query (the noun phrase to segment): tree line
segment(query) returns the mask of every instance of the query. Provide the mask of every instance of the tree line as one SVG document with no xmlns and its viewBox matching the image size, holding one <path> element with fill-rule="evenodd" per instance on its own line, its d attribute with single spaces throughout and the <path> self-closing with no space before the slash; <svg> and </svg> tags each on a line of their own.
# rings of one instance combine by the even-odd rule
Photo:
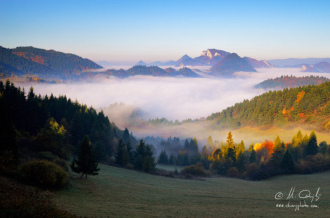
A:
<svg viewBox="0 0 330 218">
<path fill-rule="evenodd" d="M 91 146 L 91 150 L 96 161 L 108 163 L 114 154 L 119 139 L 124 133 L 101 112 L 97 113 L 92 107 L 89 108 L 85 105 L 81 104 L 77 101 L 72 101 L 65 96 L 54 97 L 53 95 L 47 96 L 36 95 L 31 87 L 27 95 L 24 89 L 15 87 L 8 79 L 5 84 L 0 81 L 0 164 L 0 168 L 16 168 L 19 164 L 27 162 L 33 159 L 44 159 L 52 161 L 66 169 L 66 160 L 72 157 L 76 157 L 79 153 L 84 136 L 87 136 Z M 137 140 L 131 135 L 128 136 L 134 146 Z"/>
<path fill-rule="evenodd" d="M 238 103 L 233 106 L 227 108 L 220 112 L 211 115 L 207 117 L 207 120 L 214 122 L 215 127 L 220 128 L 237 128 L 245 126 L 263 126 L 267 127 L 276 126 L 282 127 L 285 126 L 292 125 L 298 122 L 308 124 L 320 130 L 325 131 L 330 130 L 330 122 L 329 118 L 330 110 L 330 82 L 326 82 L 319 85 L 312 85 L 294 88 L 286 88 L 280 91 L 270 91 L 259 96 L 257 96 L 250 100 L 245 100 L 241 103 Z"/>
</svg>

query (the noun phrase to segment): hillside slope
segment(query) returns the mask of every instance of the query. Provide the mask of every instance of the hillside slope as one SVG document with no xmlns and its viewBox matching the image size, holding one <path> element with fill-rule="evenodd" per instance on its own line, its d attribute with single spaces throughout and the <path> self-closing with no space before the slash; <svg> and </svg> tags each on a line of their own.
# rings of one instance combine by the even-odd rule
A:
<svg viewBox="0 0 330 218">
<path fill-rule="evenodd" d="M 45 77 L 49 76 L 62 78 L 66 78 L 71 76 L 71 74 L 80 72 L 86 70 L 101 69 L 99 68 L 103 68 L 90 60 L 82 58 L 76 55 L 72 54 L 68 54 L 52 50 L 47 50 L 31 47 L 18 47 L 14 49 L 7 49 L 0 46 L 0 62 L 2 66 L 2 72 L 11 72 L 15 75 L 16 74 L 15 69 L 24 74 L 35 74 L 39 76 Z"/>
<path fill-rule="evenodd" d="M 314 85 L 318 85 L 325 82 L 330 80 L 328 78 L 324 77 L 315 76 L 311 75 L 311 76 L 300 77 L 290 76 L 283 76 L 273 79 L 269 79 L 262 82 L 254 86 L 256 87 L 254 88 L 271 89 L 275 89 L 292 88 L 301 86 Z"/>
<path fill-rule="evenodd" d="M 330 82 L 326 82 L 320 85 L 312 85 L 288 89 L 287 88 L 281 91 L 270 91 L 259 96 L 257 96 L 250 100 L 244 100 L 244 101 L 217 113 L 214 113 L 207 118 L 207 120 L 215 121 L 215 126 L 218 128 L 236 128 L 246 126 L 287 126 L 299 124 L 305 124 L 311 127 L 326 131 L 330 131 Z"/>
<path fill-rule="evenodd" d="M 256 72 L 256 71 L 247 61 L 240 57 L 235 53 L 228 55 L 211 68 L 212 74 L 215 76 L 228 77 L 232 77 L 234 73 L 239 71 L 250 72 Z"/>
</svg>

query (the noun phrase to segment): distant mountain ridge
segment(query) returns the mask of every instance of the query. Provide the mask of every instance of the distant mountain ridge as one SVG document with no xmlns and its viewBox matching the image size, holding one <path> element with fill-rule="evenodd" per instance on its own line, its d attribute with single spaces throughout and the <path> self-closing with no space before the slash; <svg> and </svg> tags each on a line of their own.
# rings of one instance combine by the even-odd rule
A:
<svg viewBox="0 0 330 218">
<path fill-rule="evenodd" d="M 288 58 L 286 59 L 277 59 L 267 60 L 267 62 L 268 62 L 276 67 L 291 67 L 305 64 L 306 65 L 314 65 L 318 63 L 326 61 L 326 62 L 330 63 L 330 58 Z"/>
<path fill-rule="evenodd" d="M 306 64 L 302 65 L 301 70 L 303 72 L 317 72 L 330 73 L 330 63 L 329 63 L 325 61 L 318 63 L 314 65 L 308 65 Z"/>
<path fill-rule="evenodd" d="M 122 69 L 120 70 L 109 69 L 104 72 L 103 72 L 99 74 L 103 74 L 107 76 L 115 76 L 121 78 L 126 78 L 132 76 L 142 75 L 145 76 L 166 77 L 186 77 L 195 78 L 200 77 L 199 75 L 190 69 L 185 67 L 178 70 L 176 70 L 173 68 L 169 68 L 163 69 L 157 66 L 136 65 L 131 68 L 127 70 L 126 71 Z"/>
<path fill-rule="evenodd" d="M 216 76 L 228 77 L 232 77 L 234 73 L 239 71 L 250 72 L 257 72 L 251 65 L 250 63 L 243 58 L 240 57 L 235 53 L 228 55 L 211 68 L 212 74 Z"/>
<path fill-rule="evenodd" d="M 78 73 L 82 71 L 87 70 L 101 69 L 102 67 L 92 61 L 88 59 L 85 59 L 73 54 L 68 54 L 52 50 L 47 50 L 31 47 L 18 47 L 14 49 L 8 49 L 0 46 L 0 72 L 3 72 L 9 75 L 14 74 L 35 74 L 39 76 L 45 77 L 50 76 L 64 78 L 69 76 L 73 73 Z"/>
<path fill-rule="evenodd" d="M 174 66 L 178 67 L 189 66 L 212 66 L 216 65 L 219 61 L 223 60 L 226 56 L 232 54 L 226 51 L 215 49 L 208 49 L 204 51 L 203 50 L 200 56 L 193 58 L 189 56 L 186 54 L 176 61 L 161 62 L 159 61 L 153 62 L 149 64 L 145 64 L 148 66 Z M 260 61 L 257 60 L 249 57 L 244 57 L 245 60 L 255 68 L 268 68 L 273 67 L 273 65 L 264 60 Z"/>
</svg>

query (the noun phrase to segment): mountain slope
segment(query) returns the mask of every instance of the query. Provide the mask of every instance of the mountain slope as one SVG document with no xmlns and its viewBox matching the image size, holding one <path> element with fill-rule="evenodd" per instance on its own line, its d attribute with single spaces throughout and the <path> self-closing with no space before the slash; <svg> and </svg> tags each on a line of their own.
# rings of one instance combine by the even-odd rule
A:
<svg viewBox="0 0 330 218">
<path fill-rule="evenodd" d="M 306 86 L 281 90 L 283 91 L 270 91 L 259 96 L 257 96 L 250 100 L 244 100 L 244 101 L 217 113 L 210 115 L 206 120 L 214 121 L 216 128 L 235 128 L 247 126 L 265 126 L 267 127 L 276 126 L 280 127 L 301 124 L 306 124 L 310 128 L 315 128 L 320 130 L 329 131 L 330 129 L 330 82 L 326 82 L 319 85 Z"/>
<path fill-rule="evenodd" d="M 243 59 L 245 60 L 249 63 L 255 68 L 269 68 L 274 66 L 272 65 L 266 61 L 263 60 L 259 61 L 255 59 L 249 57 L 245 57 Z"/>
<path fill-rule="evenodd" d="M 325 61 L 324 62 L 320 62 L 320 63 L 314 65 L 314 67 L 321 71 L 322 72 L 330 73 L 330 63 L 329 63 Z"/>
<path fill-rule="evenodd" d="M 193 59 L 198 63 L 200 63 L 204 65 L 208 65 L 212 66 L 219 62 L 221 60 L 225 57 L 231 53 L 222 50 L 212 49 L 207 49 L 207 50 L 202 52 L 201 54 L 202 55 Z"/>
<path fill-rule="evenodd" d="M 141 60 L 139 62 L 134 65 L 137 65 L 146 66 L 147 64 Z"/>
<path fill-rule="evenodd" d="M 224 59 L 220 61 L 215 65 L 211 68 L 212 73 L 214 76 L 231 77 L 234 75 L 232 74 L 239 71 L 250 72 L 257 72 L 247 61 L 240 57 L 235 53 L 232 54 L 228 55 L 224 58 Z"/>
<path fill-rule="evenodd" d="M 195 66 L 200 65 L 200 63 L 196 63 L 193 58 L 192 58 L 187 55 L 182 56 L 177 62 L 176 60 L 176 65 L 174 66 Z"/>
<path fill-rule="evenodd" d="M 69 77 L 73 73 L 78 73 L 85 70 L 89 70 L 98 69 L 103 68 L 90 60 L 85 59 L 73 54 L 68 54 L 52 50 L 48 50 L 40 49 L 32 47 L 18 47 L 14 49 L 7 49 L 0 46 L 0 62 L 20 71 L 26 74 L 36 74 L 40 76 L 46 76 Z"/>
<path fill-rule="evenodd" d="M 278 59 L 268 60 L 268 62 L 276 67 L 292 67 L 296 65 L 300 65 L 304 64 L 309 65 L 313 65 L 321 62 L 326 61 L 330 63 L 330 58 L 289 58 L 287 59 Z"/>
</svg>

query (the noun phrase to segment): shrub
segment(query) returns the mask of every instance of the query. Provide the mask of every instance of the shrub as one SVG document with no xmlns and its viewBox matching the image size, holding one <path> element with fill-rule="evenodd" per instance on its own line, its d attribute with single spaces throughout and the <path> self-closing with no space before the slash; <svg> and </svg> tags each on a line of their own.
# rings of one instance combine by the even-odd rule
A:
<svg viewBox="0 0 330 218">
<path fill-rule="evenodd" d="M 232 177 L 237 177 L 239 173 L 237 168 L 235 167 L 230 167 L 227 171 L 227 176 Z"/>
<path fill-rule="evenodd" d="M 184 174 L 188 174 L 196 176 L 200 176 L 204 177 L 208 176 L 208 173 L 207 172 L 203 167 L 195 165 L 190 165 L 192 166 L 188 166 L 181 170 L 181 173 Z"/>
<path fill-rule="evenodd" d="M 19 170 L 22 177 L 23 181 L 33 185 L 39 186 L 45 188 L 62 188 L 66 184 L 68 175 L 60 166 L 52 162 L 45 160 L 34 160 L 29 162 L 22 165 Z"/>
</svg>

